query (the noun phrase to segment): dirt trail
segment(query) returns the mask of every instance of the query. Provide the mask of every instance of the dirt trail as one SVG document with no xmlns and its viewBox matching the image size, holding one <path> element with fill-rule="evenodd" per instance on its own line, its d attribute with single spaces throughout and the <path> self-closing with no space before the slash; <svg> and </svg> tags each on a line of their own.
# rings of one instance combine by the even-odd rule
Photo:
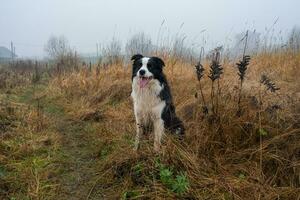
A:
<svg viewBox="0 0 300 200">
<path fill-rule="evenodd" d="M 61 145 L 59 146 L 58 153 L 54 155 L 55 162 L 50 164 L 57 166 L 57 171 L 51 181 L 54 181 L 57 186 L 57 189 L 53 199 L 76 200 L 87 199 L 90 190 L 93 186 L 98 173 L 97 168 L 97 162 L 101 162 L 97 156 L 100 149 L 99 142 L 95 138 L 95 130 L 92 125 L 100 125 L 95 122 L 83 121 L 76 119 L 66 112 L 61 102 L 54 99 L 47 99 L 47 96 L 41 103 L 43 106 L 43 114 L 52 122 L 43 132 L 54 131 L 60 136 L 60 141 Z M 28 99 L 21 102 L 33 107 L 35 107 L 33 97 L 28 95 Z M 46 194 L 44 199 L 49 199 Z M 23 93 L 29 92 L 27 90 Z"/>
<path fill-rule="evenodd" d="M 88 194 L 89 188 L 91 187 L 89 183 L 92 178 L 95 174 L 92 167 L 95 161 L 92 157 L 92 149 L 90 149 L 89 143 L 85 137 L 85 132 L 81 129 L 82 124 L 66 119 L 62 121 L 58 121 L 57 127 L 59 132 L 62 134 L 63 138 L 62 154 L 65 159 L 61 158 L 60 163 L 63 167 L 64 172 L 61 176 L 59 181 L 60 183 L 60 188 L 58 193 L 58 197 L 66 199 L 84 199 Z"/>
<path fill-rule="evenodd" d="M 98 155 L 100 150 L 99 143 L 94 139 L 93 130 L 91 130 L 92 122 L 77 121 L 66 114 L 64 116 L 60 116 L 56 121 L 54 125 L 55 129 L 61 134 L 62 138 L 61 155 L 58 155 L 58 160 L 57 164 L 62 167 L 62 172 L 58 178 L 59 186 L 60 184 L 57 194 L 58 199 L 65 199 L 76 200 L 87 199 L 89 192 L 95 183 L 95 181 L 99 172 L 97 169 L 97 162 L 100 162 Z"/>
</svg>

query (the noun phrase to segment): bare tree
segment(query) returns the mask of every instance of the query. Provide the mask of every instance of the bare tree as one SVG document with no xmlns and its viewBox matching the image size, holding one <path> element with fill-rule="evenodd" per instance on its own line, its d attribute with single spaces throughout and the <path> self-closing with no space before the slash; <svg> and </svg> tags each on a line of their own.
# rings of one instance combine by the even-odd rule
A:
<svg viewBox="0 0 300 200">
<path fill-rule="evenodd" d="M 171 44 L 170 51 L 170 55 L 175 58 L 186 61 L 194 60 L 196 58 L 196 54 L 194 49 L 192 48 L 194 47 L 189 46 L 185 41 L 187 37 L 184 35 L 179 35 L 181 36 L 176 36 L 174 39 L 173 44 Z"/>
<path fill-rule="evenodd" d="M 289 35 L 288 42 L 288 47 L 294 51 L 296 52 L 300 51 L 300 27 L 295 26 L 291 31 Z"/>
<path fill-rule="evenodd" d="M 114 37 L 109 44 L 102 49 L 103 53 L 102 51 L 103 58 L 105 63 L 110 65 L 114 64 L 118 64 L 118 63 L 122 62 L 123 59 L 121 54 L 122 46 L 121 42 Z"/>
<path fill-rule="evenodd" d="M 73 52 L 68 41 L 66 37 L 62 36 L 56 37 L 58 36 L 51 36 L 47 42 L 47 43 L 44 48 L 44 49 L 47 53 L 51 59 L 52 59 L 57 63 L 57 67 L 61 69 L 72 68 L 77 68 L 77 64 L 79 61 L 79 59 L 74 50 Z"/>
<path fill-rule="evenodd" d="M 150 37 L 146 35 L 145 34 L 143 31 L 132 36 L 127 43 L 125 47 L 126 54 L 129 55 L 133 55 L 139 53 L 139 54 L 148 55 L 153 51 L 153 47 L 152 42 Z"/>
<path fill-rule="evenodd" d="M 253 31 L 243 32 L 238 34 L 235 36 L 235 40 L 233 46 L 229 51 L 230 51 L 230 56 L 233 57 L 242 56 L 243 53 L 245 48 L 246 35 L 247 35 L 246 54 L 255 54 L 259 52 L 260 48 L 261 39 L 260 38 L 261 34 L 257 32 L 255 30 Z"/>
<path fill-rule="evenodd" d="M 71 50 L 68 40 L 63 36 L 58 37 L 56 36 L 51 36 L 47 42 L 44 49 L 46 49 L 45 50 L 51 58 L 56 59 L 58 59 L 67 55 Z"/>
</svg>

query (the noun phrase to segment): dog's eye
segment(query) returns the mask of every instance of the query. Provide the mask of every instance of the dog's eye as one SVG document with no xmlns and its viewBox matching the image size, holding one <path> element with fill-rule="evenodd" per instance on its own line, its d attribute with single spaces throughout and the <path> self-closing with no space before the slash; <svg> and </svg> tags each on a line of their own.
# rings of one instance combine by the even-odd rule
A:
<svg viewBox="0 0 300 200">
<path fill-rule="evenodd" d="M 150 68 L 153 66 L 151 64 L 147 64 L 147 67 Z"/>
<path fill-rule="evenodd" d="M 138 62 L 138 66 L 141 67 L 142 65 L 141 61 L 139 64 Z"/>
</svg>

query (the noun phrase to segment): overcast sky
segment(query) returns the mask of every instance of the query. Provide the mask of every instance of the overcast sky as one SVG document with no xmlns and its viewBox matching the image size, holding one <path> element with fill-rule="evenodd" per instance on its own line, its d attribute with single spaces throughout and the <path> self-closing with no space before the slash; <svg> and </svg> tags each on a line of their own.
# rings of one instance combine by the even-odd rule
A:
<svg viewBox="0 0 300 200">
<path fill-rule="evenodd" d="M 0 0 L 0 46 L 9 46 L 10 41 L 13 41 L 16 47 L 16 52 L 20 57 L 33 56 L 41 56 L 45 55 L 43 47 L 47 40 L 52 35 L 63 35 L 67 37 L 70 42 L 72 47 L 77 49 L 80 52 L 96 52 L 96 43 L 105 44 L 114 36 L 124 42 L 133 34 L 142 31 L 151 36 L 154 43 L 157 39 L 161 24 L 165 21 L 160 31 L 162 35 L 167 35 L 174 36 L 176 33 L 185 34 L 190 42 L 196 43 L 201 45 L 204 37 L 210 45 L 222 44 L 229 41 L 237 33 L 250 29 L 254 29 L 262 33 L 266 31 L 265 28 L 270 28 L 278 17 L 278 21 L 274 27 L 278 32 L 281 31 L 284 36 L 294 25 L 300 25 L 300 0 L 146 0 L 49 0 Z"/>
</svg>

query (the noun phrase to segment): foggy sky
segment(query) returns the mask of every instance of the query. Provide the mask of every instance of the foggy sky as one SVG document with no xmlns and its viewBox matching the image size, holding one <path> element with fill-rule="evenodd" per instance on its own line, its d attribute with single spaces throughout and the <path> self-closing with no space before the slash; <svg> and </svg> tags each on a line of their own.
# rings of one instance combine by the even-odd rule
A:
<svg viewBox="0 0 300 200">
<path fill-rule="evenodd" d="M 300 0 L 198 0 L 117 0 L 0 0 L 0 46 L 4 46 L 9 47 L 10 41 L 13 41 L 16 47 L 16 52 L 20 57 L 37 56 L 41 56 L 45 55 L 43 48 L 48 38 L 52 35 L 63 35 L 67 37 L 70 42 L 72 47 L 80 52 L 96 52 L 96 42 L 104 45 L 113 37 L 125 42 L 132 34 L 142 31 L 151 36 L 155 44 L 162 21 L 165 21 L 161 29 L 161 34 L 173 36 L 177 33 L 185 34 L 190 42 L 201 44 L 204 37 L 210 45 L 222 44 L 225 42 L 230 42 L 230 38 L 234 38 L 234 34 L 250 29 L 255 29 L 259 32 L 266 32 L 265 28 L 270 28 L 278 17 L 278 22 L 273 26 L 277 31 L 284 35 L 295 25 L 300 25 Z"/>
</svg>

